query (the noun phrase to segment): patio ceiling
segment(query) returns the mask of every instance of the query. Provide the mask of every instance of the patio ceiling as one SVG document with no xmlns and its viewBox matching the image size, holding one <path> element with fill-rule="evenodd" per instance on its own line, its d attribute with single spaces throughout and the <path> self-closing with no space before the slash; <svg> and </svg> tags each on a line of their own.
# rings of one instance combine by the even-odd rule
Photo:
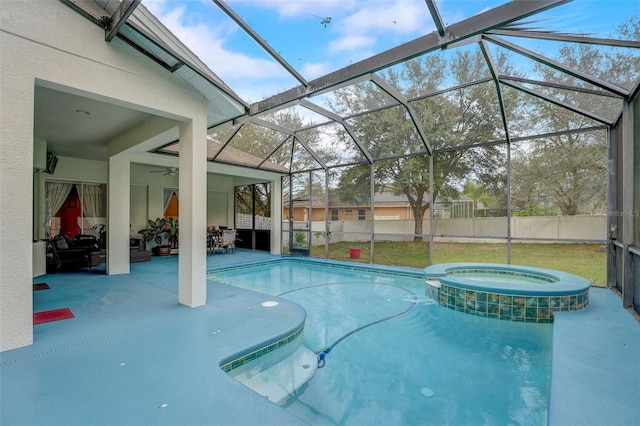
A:
<svg viewBox="0 0 640 426">
<path fill-rule="evenodd" d="M 621 30 L 622 23 L 611 16 L 597 17 L 610 28 L 607 34 L 595 33 L 585 24 L 592 15 L 591 7 L 597 3 L 560 0 L 514 1 L 495 1 L 492 10 L 476 10 L 475 2 L 466 2 L 459 20 L 449 24 L 443 20 L 439 2 L 427 0 L 414 12 L 430 32 L 411 40 L 392 46 L 315 78 L 309 78 L 302 64 L 307 46 L 295 50 L 282 42 L 283 26 L 247 21 L 252 2 L 226 2 L 214 0 L 207 19 L 217 25 L 226 25 L 225 19 L 242 29 L 267 58 L 289 74 L 292 88 L 253 103 L 244 102 L 213 72 L 218 64 L 202 61 L 168 30 L 138 1 L 95 0 L 95 4 L 110 15 L 104 39 L 119 37 L 172 72 L 177 73 L 210 100 L 209 161 L 289 173 L 365 163 L 401 156 L 430 154 L 453 146 L 431 138 L 432 117 L 423 113 L 425 104 L 454 96 L 473 96 L 474 91 L 488 92 L 497 124 L 490 137 L 476 143 L 506 143 L 558 132 L 516 116 L 516 111 L 543 107 L 552 111 L 566 110 L 580 118 L 579 123 L 563 131 L 572 132 L 604 128 L 617 122 L 624 101 L 637 96 L 640 84 L 640 40 Z M 359 116 L 383 121 L 389 115 L 405 121 L 412 129 L 403 133 L 410 143 L 392 152 L 375 152 L 359 123 Z M 402 73 L 412 64 L 426 62 L 438 58 L 446 78 L 425 82 L 419 88 Z M 566 52 L 586 47 L 599 56 L 598 67 L 569 61 Z M 452 64 L 461 57 L 482 57 L 475 73 L 466 77 L 456 74 Z M 356 93 L 374 94 L 375 103 L 341 103 L 339 97 Z M 625 73 L 609 73 L 621 56 L 629 62 Z M 157 152 L 175 155 L 179 148 L 175 141 Z M 319 34 L 315 26 L 313 34 L 295 33 L 301 42 Z M 332 23 L 330 15 L 318 22 L 325 27 Z M 400 5 L 415 8 L 417 2 L 407 2 Z M 392 131 L 380 137 L 394 138 Z M 98 23 L 106 21 L 93 14 Z M 181 3 L 168 1 L 168 6 Z"/>
</svg>

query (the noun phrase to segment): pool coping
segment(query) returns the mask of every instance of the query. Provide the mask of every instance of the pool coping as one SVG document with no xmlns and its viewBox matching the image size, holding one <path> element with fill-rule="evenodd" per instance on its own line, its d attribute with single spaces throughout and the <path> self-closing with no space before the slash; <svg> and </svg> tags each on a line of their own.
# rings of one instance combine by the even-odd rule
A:
<svg viewBox="0 0 640 426">
<path fill-rule="evenodd" d="M 424 270 L 426 280 L 436 279 L 440 282 L 453 286 L 471 290 L 523 296 L 543 296 L 554 297 L 583 294 L 591 288 L 591 282 L 583 277 L 561 271 L 518 265 L 513 265 L 489 263 L 445 263 L 428 266 Z M 491 270 L 500 273 L 526 276 L 531 275 L 536 275 L 546 279 L 552 279 L 556 281 L 547 283 L 515 284 L 489 280 L 480 282 L 450 273 L 458 270 Z"/>
<path fill-rule="evenodd" d="M 424 270 L 421 268 L 403 267 L 375 264 L 369 264 L 354 262 L 306 257 L 287 256 L 283 256 L 272 259 L 259 260 L 243 262 L 233 265 L 226 265 L 207 269 L 207 274 L 226 270 L 250 267 L 277 262 L 307 263 L 324 265 L 330 267 L 338 267 L 348 269 L 358 269 L 383 273 L 394 275 L 399 275 L 424 278 Z"/>
</svg>

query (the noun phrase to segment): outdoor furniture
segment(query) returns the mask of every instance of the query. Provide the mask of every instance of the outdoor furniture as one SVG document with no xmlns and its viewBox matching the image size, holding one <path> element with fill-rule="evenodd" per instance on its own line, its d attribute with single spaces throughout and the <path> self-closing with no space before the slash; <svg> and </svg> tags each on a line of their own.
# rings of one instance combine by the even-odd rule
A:
<svg viewBox="0 0 640 426">
<path fill-rule="evenodd" d="M 216 229 L 207 231 L 207 246 L 209 254 L 215 254 L 216 250 L 225 252 L 222 246 L 222 232 Z"/>
<path fill-rule="evenodd" d="M 130 238 L 130 263 L 145 262 L 151 260 L 151 252 L 145 248 L 145 244 L 144 239 L 138 238 Z"/>
<path fill-rule="evenodd" d="M 230 249 L 234 255 L 235 254 L 236 232 L 236 230 L 224 229 L 222 232 L 221 246 L 224 248 L 225 252 Z"/>
<path fill-rule="evenodd" d="M 51 266 L 56 269 L 71 270 L 88 267 L 90 272 L 92 267 L 99 266 L 101 262 L 101 252 L 98 246 L 96 237 L 91 235 L 79 234 L 75 236 L 73 240 L 69 240 L 65 235 L 59 234 L 50 241 L 53 261 Z"/>
<path fill-rule="evenodd" d="M 218 251 L 225 253 L 227 253 L 230 249 L 235 255 L 236 230 L 225 229 L 221 230 L 208 231 L 207 236 L 207 246 L 210 254 L 214 254 Z"/>
</svg>

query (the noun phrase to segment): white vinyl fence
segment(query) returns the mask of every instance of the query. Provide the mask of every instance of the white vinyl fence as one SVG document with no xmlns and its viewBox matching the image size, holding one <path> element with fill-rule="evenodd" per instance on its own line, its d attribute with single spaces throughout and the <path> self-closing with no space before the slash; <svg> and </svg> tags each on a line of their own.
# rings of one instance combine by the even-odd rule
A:
<svg viewBox="0 0 640 426">
<path fill-rule="evenodd" d="M 511 217 L 511 237 L 516 240 L 569 241 L 574 240 L 583 241 L 604 242 L 607 238 L 607 217 L 603 215 L 583 216 L 516 217 Z M 505 239 L 507 235 L 507 218 L 478 218 L 438 219 L 434 220 L 434 236 L 437 241 L 451 241 L 478 240 Z M 413 220 L 380 220 L 373 223 L 376 241 L 405 241 L 413 239 L 415 226 Z M 352 241 L 369 241 L 372 225 L 372 221 L 335 221 L 330 223 L 331 242 Z M 312 245 L 321 245 L 325 243 L 324 235 L 325 222 L 313 222 L 311 230 Z M 423 235 L 430 235 L 429 220 L 423 222 Z"/>
</svg>

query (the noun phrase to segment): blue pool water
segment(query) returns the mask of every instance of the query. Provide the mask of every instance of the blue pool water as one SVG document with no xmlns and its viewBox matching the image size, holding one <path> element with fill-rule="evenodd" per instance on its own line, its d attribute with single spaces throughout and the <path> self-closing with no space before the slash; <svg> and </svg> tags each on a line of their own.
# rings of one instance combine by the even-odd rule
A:
<svg viewBox="0 0 640 426">
<path fill-rule="evenodd" d="M 336 344 L 326 356 L 326 366 L 316 371 L 312 379 L 284 402 L 283 407 L 313 425 L 360 425 L 365 424 L 410 425 L 546 425 L 551 353 L 551 325 L 503 321 L 470 315 L 445 308 L 426 299 L 424 278 L 386 274 L 361 269 L 345 268 L 293 261 L 284 261 L 252 267 L 213 273 L 208 279 L 289 299 L 303 306 L 308 314 L 304 334 L 304 345 L 314 351 Z"/>
<path fill-rule="evenodd" d="M 476 281 L 487 282 L 485 281 L 507 283 L 513 285 L 527 284 L 544 285 L 549 283 L 547 282 L 533 277 L 509 275 L 498 275 L 488 272 L 476 272 L 472 273 L 460 273 L 455 275 L 466 278 L 470 280 Z"/>
</svg>

